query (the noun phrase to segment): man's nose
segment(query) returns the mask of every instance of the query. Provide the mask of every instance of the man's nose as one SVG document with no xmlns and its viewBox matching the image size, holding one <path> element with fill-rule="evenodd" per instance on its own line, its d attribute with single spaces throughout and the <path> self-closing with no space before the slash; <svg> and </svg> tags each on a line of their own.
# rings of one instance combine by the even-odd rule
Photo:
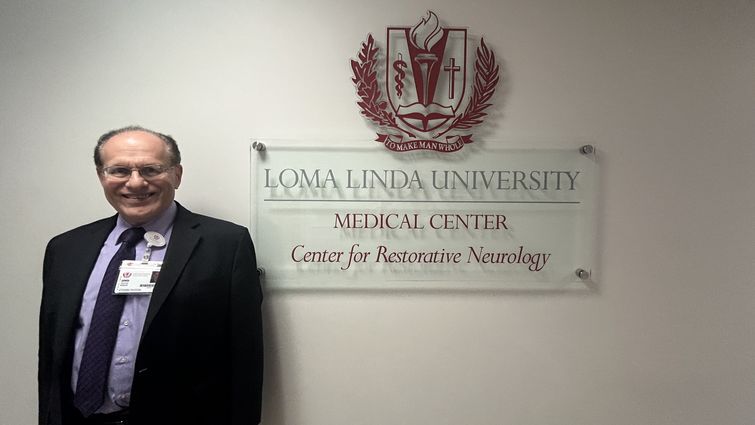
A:
<svg viewBox="0 0 755 425">
<path fill-rule="evenodd" d="M 126 182 L 126 186 L 131 187 L 136 187 L 146 185 L 147 181 L 142 177 L 138 169 L 132 169 L 129 178 Z"/>
</svg>

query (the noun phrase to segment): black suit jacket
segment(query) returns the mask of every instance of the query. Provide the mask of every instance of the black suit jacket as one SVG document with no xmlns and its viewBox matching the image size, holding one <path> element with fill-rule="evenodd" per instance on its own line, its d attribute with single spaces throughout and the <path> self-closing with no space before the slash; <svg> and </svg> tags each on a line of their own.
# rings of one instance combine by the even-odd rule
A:
<svg viewBox="0 0 755 425">
<path fill-rule="evenodd" d="M 132 425 L 194 424 L 199 425 L 256 424 L 260 421 L 262 374 L 262 358 L 261 293 L 253 244 L 246 228 L 212 218 L 195 214 L 178 205 L 171 238 L 149 306 L 136 360 L 130 407 Z M 76 414 L 72 405 L 71 374 L 74 334 L 83 294 L 88 278 L 106 238 L 115 225 L 116 216 L 79 227 L 55 237 L 49 243 L 45 252 L 39 340 L 39 425 L 67 425 Z"/>
</svg>

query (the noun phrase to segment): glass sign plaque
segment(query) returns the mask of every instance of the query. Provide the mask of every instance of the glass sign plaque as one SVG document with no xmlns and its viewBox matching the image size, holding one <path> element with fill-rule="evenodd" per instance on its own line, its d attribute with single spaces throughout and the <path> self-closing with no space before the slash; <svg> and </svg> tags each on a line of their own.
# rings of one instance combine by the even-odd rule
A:
<svg viewBox="0 0 755 425">
<path fill-rule="evenodd" d="M 380 146 L 328 146 L 279 141 L 256 141 L 251 150 L 252 225 L 258 261 L 268 288 L 321 289 L 325 288 L 348 289 L 577 289 L 594 280 L 595 260 L 597 165 L 592 146 L 563 149 L 465 149 L 463 153 L 416 152 L 408 153 L 390 152 Z"/>
</svg>

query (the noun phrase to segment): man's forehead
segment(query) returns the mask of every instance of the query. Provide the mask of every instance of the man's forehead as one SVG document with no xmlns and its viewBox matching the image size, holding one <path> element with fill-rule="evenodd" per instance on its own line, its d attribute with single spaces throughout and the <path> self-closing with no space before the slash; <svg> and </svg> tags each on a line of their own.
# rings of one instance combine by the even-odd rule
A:
<svg viewBox="0 0 755 425">
<path fill-rule="evenodd" d="M 143 130 L 129 130 L 115 135 L 106 141 L 103 146 L 106 146 L 112 142 L 131 144 L 142 144 L 147 145 L 156 144 L 165 145 L 164 141 L 154 134 Z"/>
<path fill-rule="evenodd" d="M 128 131 L 114 136 L 109 139 L 102 145 L 101 150 L 103 157 L 122 157 L 145 156 L 163 156 L 167 155 L 168 151 L 166 143 L 161 139 L 155 135 L 144 131 Z"/>
</svg>

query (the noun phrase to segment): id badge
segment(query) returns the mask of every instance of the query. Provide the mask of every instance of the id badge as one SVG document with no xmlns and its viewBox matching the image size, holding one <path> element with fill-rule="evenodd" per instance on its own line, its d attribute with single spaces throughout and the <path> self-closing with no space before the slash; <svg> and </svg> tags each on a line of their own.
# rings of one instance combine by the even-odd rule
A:
<svg viewBox="0 0 755 425">
<path fill-rule="evenodd" d="M 115 288 L 114 293 L 118 295 L 148 295 L 152 293 L 162 265 L 162 261 L 152 261 L 142 262 L 130 260 L 128 261 L 123 261 L 119 269 L 119 273 Z"/>
</svg>

